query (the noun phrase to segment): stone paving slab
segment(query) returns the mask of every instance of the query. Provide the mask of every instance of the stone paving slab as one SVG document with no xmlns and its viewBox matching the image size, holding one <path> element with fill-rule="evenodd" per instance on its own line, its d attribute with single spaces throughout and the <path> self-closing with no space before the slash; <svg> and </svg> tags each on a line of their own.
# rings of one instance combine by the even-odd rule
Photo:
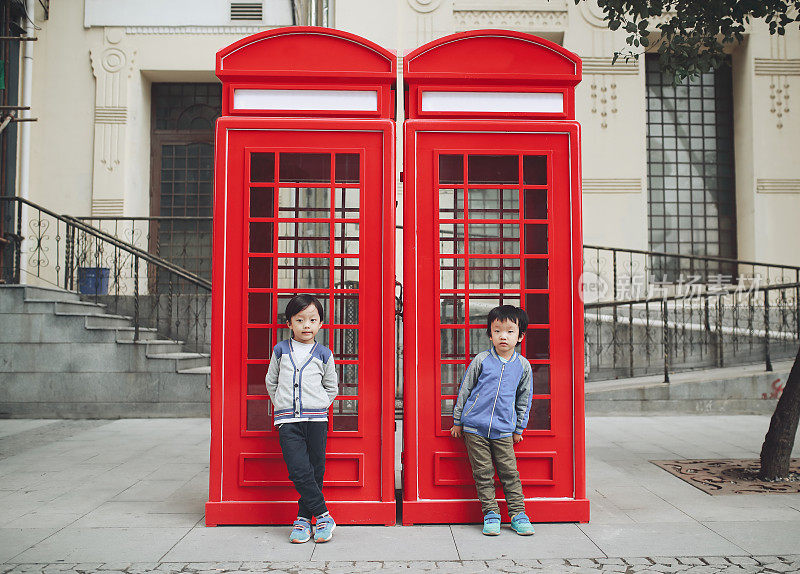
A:
<svg viewBox="0 0 800 574">
<path fill-rule="evenodd" d="M 414 560 L 427 561 L 437 561 L 458 560 L 461 556 L 450 527 L 446 526 L 426 525 L 414 527 L 390 526 L 337 526 L 334 534 L 336 543 L 316 544 L 312 558 L 315 561 L 327 561 L 344 558 L 362 561 L 383 561 L 406 560 L 412 555 Z M 282 537 L 287 535 L 285 527 L 281 532 Z"/>
<path fill-rule="evenodd" d="M 142 574 L 150 572 L 158 574 L 226 574 L 252 573 L 289 574 L 358 574 L 376 572 L 381 574 L 423 572 L 434 572 L 438 574 L 509 573 L 545 572 L 549 574 L 587 574 L 610 573 L 641 574 L 674 574 L 767 573 L 796 572 L 800 569 L 800 555 L 784 555 L 780 556 L 685 557 L 681 556 L 661 556 L 632 558 L 566 559 L 514 559 L 431 561 L 410 560 L 404 561 L 372 561 L 346 560 L 310 562 L 304 561 L 165 562 L 49 563 L 0 564 L 0 574 L 53 574 L 57 573 L 72 574 Z"/>
<path fill-rule="evenodd" d="M 163 554 L 159 558 L 165 561 L 191 561 L 222 562 L 236 560 L 258 561 L 265 560 L 310 560 L 315 547 L 313 543 L 298 545 L 288 543 L 289 527 L 245 527 L 224 526 L 212 528 L 200 527 L 192 529 Z"/>
<path fill-rule="evenodd" d="M 601 557 L 606 556 L 590 538 L 585 535 L 576 524 L 535 524 L 536 533 L 532 536 L 524 537 L 518 535 L 504 524 L 501 529 L 501 536 L 491 537 L 482 536 L 480 525 L 454 525 L 450 526 L 458 551 L 459 557 L 463 560 L 483 560 L 497 558 L 524 558 L 528 559 L 553 558 L 566 556 L 577 557 Z"/>
</svg>

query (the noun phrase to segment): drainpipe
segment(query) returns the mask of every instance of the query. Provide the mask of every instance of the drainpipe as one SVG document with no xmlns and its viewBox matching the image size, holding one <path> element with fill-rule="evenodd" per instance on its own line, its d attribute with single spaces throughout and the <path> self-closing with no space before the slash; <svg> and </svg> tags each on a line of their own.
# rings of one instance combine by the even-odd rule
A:
<svg viewBox="0 0 800 574">
<path fill-rule="evenodd" d="M 18 184 L 18 196 L 23 199 L 29 200 L 30 161 L 30 143 L 31 121 L 21 121 L 19 128 L 20 133 L 19 140 L 19 161 Z M 23 119 L 31 117 L 31 110 L 26 108 L 30 108 L 32 99 L 33 47 L 34 42 L 26 40 L 23 44 L 22 63 L 22 74 L 21 105 L 23 109 L 21 113 Z M 35 14 L 35 0 L 25 0 L 25 7 L 26 14 L 25 23 L 25 32 L 27 37 L 33 38 L 35 34 L 34 18 Z M 23 229 L 17 231 L 23 236 L 26 234 L 27 206 L 20 204 Z M 22 256 L 20 262 L 20 283 L 26 283 L 26 258 Z"/>
</svg>

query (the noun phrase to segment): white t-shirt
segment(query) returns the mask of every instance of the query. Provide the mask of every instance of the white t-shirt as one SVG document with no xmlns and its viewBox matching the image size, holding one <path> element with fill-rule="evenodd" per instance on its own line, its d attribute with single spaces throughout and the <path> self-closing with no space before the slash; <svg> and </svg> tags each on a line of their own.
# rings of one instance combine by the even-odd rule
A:
<svg viewBox="0 0 800 574">
<path fill-rule="evenodd" d="M 311 351 L 315 344 L 314 340 L 309 343 L 303 343 L 293 340 L 291 342 L 292 353 L 295 363 L 298 367 L 305 363 Z"/>
</svg>

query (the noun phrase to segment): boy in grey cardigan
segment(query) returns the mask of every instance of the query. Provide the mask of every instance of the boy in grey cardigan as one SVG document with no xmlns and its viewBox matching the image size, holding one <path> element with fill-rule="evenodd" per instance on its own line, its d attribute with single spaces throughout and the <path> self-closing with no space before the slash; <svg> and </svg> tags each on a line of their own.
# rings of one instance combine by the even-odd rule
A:
<svg viewBox="0 0 800 574">
<path fill-rule="evenodd" d="M 324 311 L 320 302 L 313 295 L 296 295 L 288 302 L 285 313 L 287 325 L 292 330 L 292 338 L 279 343 L 274 347 L 266 376 L 266 386 L 274 408 L 274 424 L 278 427 L 279 441 L 291 480 L 300 495 L 298 513 L 290 535 L 290 543 L 305 543 L 311 538 L 311 518 L 316 517 L 315 542 L 328 542 L 336 525 L 328 511 L 322 492 L 327 434 L 327 411 L 338 392 L 338 384 L 332 352 L 326 347 L 314 341 L 324 319 Z"/>
</svg>

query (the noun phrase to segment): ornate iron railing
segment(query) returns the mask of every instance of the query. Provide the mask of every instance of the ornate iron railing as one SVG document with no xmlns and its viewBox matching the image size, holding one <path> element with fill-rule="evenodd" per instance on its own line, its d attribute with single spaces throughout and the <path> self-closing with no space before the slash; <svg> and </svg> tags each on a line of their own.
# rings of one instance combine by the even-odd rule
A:
<svg viewBox="0 0 800 574">
<path fill-rule="evenodd" d="M 26 283 L 48 284 L 80 293 L 82 298 L 107 305 L 108 312 L 133 318 L 134 340 L 140 339 L 142 329 L 155 329 L 158 333 L 182 342 L 190 349 L 207 353 L 210 343 L 210 281 L 169 261 L 73 217 L 58 214 L 27 200 L 14 198 L 0 198 L 0 217 L 5 223 L 3 236 L 7 241 L 2 248 L 0 276 L 5 282 L 18 283 L 24 274 Z"/>
<path fill-rule="evenodd" d="M 800 267 L 715 257 L 693 256 L 586 245 L 584 249 L 584 279 L 586 372 L 588 380 L 630 377 L 663 373 L 665 382 L 669 382 L 669 373 L 682 370 L 763 363 L 771 371 L 773 360 L 794 358 L 800 336 Z"/>
</svg>

